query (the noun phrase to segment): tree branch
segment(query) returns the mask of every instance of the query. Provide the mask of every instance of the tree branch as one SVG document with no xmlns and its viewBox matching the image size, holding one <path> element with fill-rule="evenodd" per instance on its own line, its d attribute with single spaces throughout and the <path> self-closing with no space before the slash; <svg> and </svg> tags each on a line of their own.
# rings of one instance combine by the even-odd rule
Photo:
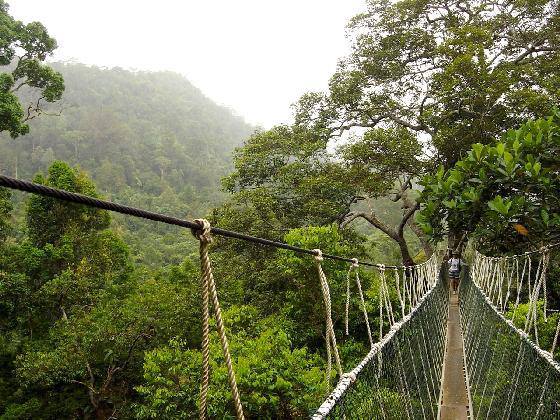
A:
<svg viewBox="0 0 560 420">
<path fill-rule="evenodd" d="M 369 213 L 363 212 L 349 212 L 346 219 L 341 224 L 341 228 L 346 226 L 355 219 L 362 218 L 367 221 L 371 224 L 396 241 L 399 241 L 400 239 L 397 231 L 387 225 L 378 218 L 373 212 Z"/>
<path fill-rule="evenodd" d="M 404 214 L 398 228 L 398 235 L 402 237 L 403 235 L 404 228 L 408 220 L 419 208 L 419 203 L 416 203 L 416 204 L 408 208 Z"/>
</svg>

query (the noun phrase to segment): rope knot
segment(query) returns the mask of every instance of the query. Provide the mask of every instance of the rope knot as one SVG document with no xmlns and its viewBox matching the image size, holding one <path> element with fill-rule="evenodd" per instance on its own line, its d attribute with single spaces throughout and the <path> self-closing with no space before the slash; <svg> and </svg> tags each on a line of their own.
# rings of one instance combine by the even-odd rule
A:
<svg viewBox="0 0 560 420">
<path fill-rule="evenodd" d="M 359 262 L 357 258 L 353 258 L 351 259 L 352 263 L 352 267 L 356 268 L 359 267 Z"/>
<path fill-rule="evenodd" d="M 385 270 L 385 265 L 383 264 L 379 264 L 378 267 L 380 271 L 380 272 L 384 272 Z"/>
<path fill-rule="evenodd" d="M 314 257 L 317 262 L 319 262 L 323 261 L 323 255 L 321 250 L 319 249 L 313 249 L 312 251 L 315 255 Z"/>
<path fill-rule="evenodd" d="M 200 226 L 197 228 L 191 228 L 191 232 L 195 238 L 196 238 L 200 241 L 208 244 L 212 242 L 212 238 L 210 233 L 211 231 L 211 226 L 207 219 L 195 219 L 194 222 Z"/>
</svg>

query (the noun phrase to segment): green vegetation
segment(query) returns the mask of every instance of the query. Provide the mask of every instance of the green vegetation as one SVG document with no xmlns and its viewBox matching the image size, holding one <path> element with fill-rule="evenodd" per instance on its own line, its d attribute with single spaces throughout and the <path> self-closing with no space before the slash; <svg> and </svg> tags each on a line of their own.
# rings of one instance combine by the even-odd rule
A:
<svg viewBox="0 0 560 420">
<path fill-rule="evenodd" d="M 516 127 L 529 117 L 543 117 L 559 101 L 560 81 L 558 70 L 560 33 L 557 4 L 550 1 L 492 1 L 446 2 L 413 0 L 389 2 L 382 0 L 369 0 L 366 11 L 353 19 L 349 27 L 353 42 L 352 53 L 340 61 L 338 70 L 331 78 L 328 93 L 308 93 L 296 104 L 295 123 L 292 127 L 278 127 L 253 135 L 235 155 L 235 171 L 226 181 L 225 188 L 235 193 L 234 206 L 248 206 L 274 230 L 286 225 L 292 227 L 300 223 L 322 224 L 337 221 L 345 225 L 357 219 L 365 221 L 371 230 L 380 231 L 398 245 L 403 263 L 412 264 L 410 244 L 404 234 L 407 226 L 421 242 L 425 255 L 432 249 L 413 218 L 417 209 L 413 182 L 432 172 L 441 164 L 447 169 L 460 159 L 473 143 L 491 144 L 503 131 Z M 400 204 L 400 218 L 394 226 L 381 218 L 371 203 L 374 198 L 389 197 Z M 451 231 L 450 242 L 454 243 L 457 232 Z"/>
<path fill-rule="evenodd" d="M 257 132 L 228 110 L 213 103 L 180 75 L 107 69 L 67 63 L 41 64 L 57 45 L 40 23 L 24 25 L 9 17 L 6 3 L 0 1 L 0 132 L 0 172 L 52 186 L 189 219 L 206 215 L 214 225 L 329 253 L 388 263 L 422 261 L 432 253 L 433 241 L 448 236 L 453 244 L 467 231 L 488 253 L 521 250 L 559 238 L 560 112 L 544 119 L 560 98 L 558 6 L 550 1 L 435 2 L 415 0 L 368 1 L 368 10 L 351 21 L 354 52 L 342 60 L 325 93 L 308 93 L 297 102 L 295 124 Z M 189 418 L 196 415 L 201 361 L 201 329 L 197 243 L 187 231 L 40 197 L 0 191 L 0 419 L 101 418 Z M 325 393 L 324 312 L 317 269 L 311 256 L 215 237 L 211 254 L 241 395 L 248 418 L 303 418 L 319 404 Z M 322 264 L 329 280 L 334 325 L 346 371 L 365 355 L 370 344 L 355 292 L 350 301 L 350 337 L 342 334 L 348 264 L 328 259 Z M 209 414 L 214 418 L 227 418 L 233 413 L 226 373 L 213 325 Z M 360 273 L 373 332 L 379 331 L 379 278 L 364 269 Z M 59 100 L 66 85 L 61 103 L 31 107 L 27 116 L 21 105 L 38 95 L 48 103 Z M 391 301 L 398 308 L 393 273 L 387 273 Z M 558 284 L 560 269 L 557 259 L 551 262 L 549 278 Z M 389 389 L 386 400 L 398 409 L 402 401 Z M 560 302 L 560 288 L 549 288 L 552 304 Z M 553 327 L 540 321 L 549 342 Z"/>
<path fill-rule="evenodd" d="M 258 311 L 251 306 L 234 307 L 225 312 L 227 326 L 231 339 L 231 348 L 237 359 L 236 373 L 239 389 L 243 397 L 245 415 L 250 418 L 305 418 L 324 394 L 325 378 L 322 359 L 317 355 L 309 353 L 306 348 L 294 348 L 287 333 L 271 318 L 259 319 Z M 182 344 L 172 340 L 169 347 L 160 348 L 145 354 L 144 375 L 145 384 L 136 388 L 145 401 L 137 407 L 138 418 L 193 418 L 198 416 L 197 400 L 202 357 L 199 350 L 182 349 Z M 220 355 L 219 338 L 216 332 L 209 338 L 213 344 L 211 351 L 212 389 L 208 412 L 210 418 L 235 419 L 227 377 L 226 368 Z"/>
<path fill-rule="evenodd" d="M 435 237 L 441 237 L 449 230 L 469 232 L 472 238 L 477 238 L 479 246 L 485 250 L 500 253 L 525 250 L 530 244 L 551 243 L 560 238 L 560 200 L 558 196 L 560 189 L 560 112 L 556 109 L 550 117 L 527 122 L 517 129 L 508 131 L 501 140 L 492 145 L 474 144 L 464 159 L 457 162 L 448 172 L 441 167 L 435 175 L 425 177 L 423 183 L 425 188 L 422 194 L 424 205 L 421 215 L 426 231 Z"/>
<path fill-rule="evenodd" d="M 0 66 L 10 66 L 10 72 L 0 73 L 0 132 L 8 131 L 13 138 L 29 132 L 28 122 L 45 112 L 44 103 L 51 103 L 59 100 L 64 92 L 64 82 L 60 73 L 54 70 L 49 66 L 41 63 L 57 48 L 56 41 L 49 35 L 45 27 L 39 22 L 24 24 L 20 21 L 15 20 L 8 14 L 8 5 L 4 0 L 0 0 Z M 17 95 L 22 88 L 27 90 L 27 100 L 23 106 Z"/>
<path fill-rule="evenodd" d="M 11 236 L 1 243 L 0 262 L 0 357 L 3 361 L 0 373 L 0 412 L 4 418 L 106 418 L 110 416 L 125 418 L 190 418 L 195 413 L 200 370 L 200 316 L 196 262 L 187 259 L 180 265 L 167 267 L 152 275 L 132 263 L 127 246 L 111 227 L 108 213 L 39 196 L 30 196 L 25 209 L 25 234 L 17 240 Z M 302 418 L 317 405 L 325 391 L 323 348 L 323 318 L 315 265 L 311 258 L 277 251 L 267 263 L 267 277 L 258 282 L 236 270 L 227 273 L 229 249 L 218 248 L 213 255 L 217 261 L 222 302 L 229 308 L 225 314 L 238 381 L 246 411 L 250 418 L 267 417 Z M 292 230 L 285 238 L 290 244 L 309 247 L 322 246 L 325 252 L 349 253 L 355 238 L 345 238 L 336 226 Z M 210 412 L 215 418 L 228 418 L 232 404 L 217 335 L 212 332 Z M 97 197 L 96 188 L 83 172 L 57 161 L 50 166 L 47 176 L 36 176 L 35 182 Z M 353 298 L 351 314 L 353 337 L 341 340 L 341 353 L 348 369 L 366 352 L 366 335 L 359 307 Z M 333 308 L 337 314 L 343 313 L 344 301 L 342 291 L 347 267 L 342 262 L 325 262 L 334 295 Z M 374 306 L 377 285 L 364 273 L 363 284 Z M 3 218 L 10 220 L 7 196 L 2 200 Z M 342 336 L 342 325 L 337 322 L 337 333 Z"/>
<path fill-rule="evenodd" d="M 230 111 L 213 103 L 181 76 L 173 73 L 134 73 L 117 68 L 108 70 L 76 64 L 52 64 L 64 75 L 66 90 L 63 101 L 65 110 L 60 117 L 44 116 L 31 122 L 32 133 L 14 140 L 0 135 L 0 171 L 9 175 L 31 179 L 37 172 L 44 172 L 54 160 L 62 160 L 80 168 L 90 174 L 104 197 L 118 202 L 177 216 L 191 218 L 200 217 L 220 202 L 223 196 L 219 191 L 220 178 L 230 170 L 230 152 L 253 130 L 239 118 L 231 115 Z M 136 261 L 154 266 L 180 263 L 186 254 L 193 250 L 184 236 L 177 235 L 177 229 L 118 216 L 114 218 L 114 226 L 131 246 L 131 251 Z M 22 210 L 18 207 L 15 214 L 20 215 Z"/>
</svg>

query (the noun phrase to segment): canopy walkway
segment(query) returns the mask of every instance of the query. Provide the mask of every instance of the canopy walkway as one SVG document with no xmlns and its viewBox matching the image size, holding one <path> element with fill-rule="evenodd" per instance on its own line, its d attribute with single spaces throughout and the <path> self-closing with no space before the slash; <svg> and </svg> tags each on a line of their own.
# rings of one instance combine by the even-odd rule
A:
<svg viewBox="0 0 560 420">
<path fill-rule="evenodd" d="M 327 357 L 327 379 L 333 358 L 338 371 L 338 383 L 313 415 L 312 419 L 422 419 L 449 418 L 504 419 L 513 418 L 560 419 L 560 366 L 553 358 L 560 336 L 560 316 L 555 316 L 551 342 L 545 342 L 538 326 L 552 319 L 547 308 L 547 274 L 551 255 L 559 244 L 552 245 L 524 254 L 499 258 L 483 256 L 473 249 L 469 250 L 470 269 L 462 279 L 458 295 L 450 295 L 442 256 L 437 252 L 425 263 L 409 267 L 387 266 L 301 248 L 278 242 L 212 227 L 205 221 L 189 221 L 117 204 L 0 175 L 0 186 L 43 195 L 71 202 L 189 228 L 200 242 L 203 292 L 203 360 L 208 357 L 208 328 L 211 305 L 214 310 L 238 419 L 244 418 L 242 403 L 243 397 L 238 391 L 208 254 L 208 245 L 212 234 L 249 241 L 314 256 L 325 306 Z M 321 265 L 323 257 L 349 263 L 347 299 L 353 270 L 372 349 L 354 369 L 346 373 L 342 371 L 331 314 L 329 283 Z M 377 270 L 379 279 L 379 340 L 374 342 L 358 275 L 359 265 Z M 200 418 L 206 418 L 206 394 L 208 387 L 208 366 L 203 364 L 200 405 Z M 394 286 L 399 304 L 393 308 L 388 285 Z"/>
</svg>

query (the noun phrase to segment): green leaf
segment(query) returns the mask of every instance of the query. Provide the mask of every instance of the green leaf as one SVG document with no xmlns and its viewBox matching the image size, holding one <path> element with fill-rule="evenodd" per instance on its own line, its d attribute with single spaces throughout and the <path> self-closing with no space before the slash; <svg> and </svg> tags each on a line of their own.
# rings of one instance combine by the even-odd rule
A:
<svg viewBox="0 0 560 420">
<path fill-rule="evenodd" d="M 519 140 L 515 139 L 515 141 L 513 143 L 512 147 L 515 152 L 518 153 L 521 146 L 521 142 L 520 144 Z"/>
<path fill-rule="evenodd" d="M 512 204 L 510 201 L 504 201 L 502 197 L 498 194 L 492 201 L 488 202 L 488 207 L 492 210 L 497 212 L 505 216 L 507 216 Z"/>
<path fill-rule="evenodd" d="M 496 150 L 499 156 L 502 156 L 504 154 L 505 148 L 505 147 L 504 143 L 499 142 L 495 147 Z"/>
<path fill-rule="evenodd" d="M 484 149 L 484 145 L 480 143 L 477 143 L 472 145 L 472 149 L 476 158 L 478 161 L 481 159 L 483 150 Z"/>
<path fill-rule="evenodd" d="M 543 208 L 542 210 L 541 208 L 541 217 L 545 225 L 547 226 L 549 225 L 549 221 L 550 219 L 549 214 L 547 210 Z"/>
<path fill-rule="evenodd" d="M 455 209 L 457 204 L 455 200 L 444 200 L 443 202 L 444 206 L 450 209 Z"/>
</svg>

